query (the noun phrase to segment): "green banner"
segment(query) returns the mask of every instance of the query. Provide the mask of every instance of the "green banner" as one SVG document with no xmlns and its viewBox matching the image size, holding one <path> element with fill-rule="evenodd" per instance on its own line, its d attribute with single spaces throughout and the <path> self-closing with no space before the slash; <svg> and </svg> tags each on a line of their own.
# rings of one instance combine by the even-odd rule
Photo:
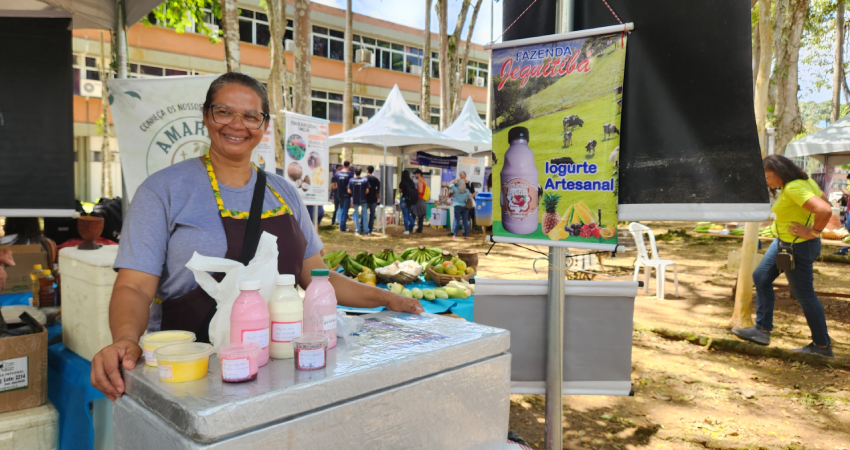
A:
<svg viewBox="0 0 850 450">
<path fill-rule="evenodd" d="M 622 90 L 626 50 L 626 36 L 618 33 L 576 38 L 565 35 L 552 36 L 552 41 L 527 43 L 519 41 L 496 45 L 493 50 L 492 117 L 494 162 L 493 167 L 493 237 L 496 242 L 522 242 L 540 245 L 582 248 L 613 249 L 617 242 L 617 167 L 619 151 Z"/>
</svg>

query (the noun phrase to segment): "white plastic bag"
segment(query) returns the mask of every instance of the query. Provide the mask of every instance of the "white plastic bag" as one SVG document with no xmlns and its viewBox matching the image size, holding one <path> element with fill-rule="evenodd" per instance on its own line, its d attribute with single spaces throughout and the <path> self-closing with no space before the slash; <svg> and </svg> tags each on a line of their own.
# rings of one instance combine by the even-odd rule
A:
<svg viewBox="0 0 850 450">
<path fill-rule="evenodd" d="M 196 252 L 185 266 L 193 272 L 196 282 L 217 302 L 217 310 L 211 321 L 209 328 L 210 341 L 216 353 L 220 346 L 228 344 L 230 340 L 230 317 L 232 306 L 239 293 L 239 282 L 257 280 L 261 283 L 260 294 L 265 298 L 269 298 L 272 294 L 275 287 L 274 282 L 277 275 L 278 262 L 277 237 L 264 231 L 260 238 L 257 250 L 253 259 L 245 266 L 237 261 L 221 258 L 202 256 Z M 216 273 L 220 272 L 226 274 L 219 284 L 208 272 Z"/>
<path fill-rule="evenodd" d="M 341 310 L 337 310 L 337 336 L 344 339 L 345 342 L 350 346 L 359 346 L 354 339 L 354 335 L 360 332 L 366 322 L 363 318 L 356 316 L 348 316 Z"/>
</svg>

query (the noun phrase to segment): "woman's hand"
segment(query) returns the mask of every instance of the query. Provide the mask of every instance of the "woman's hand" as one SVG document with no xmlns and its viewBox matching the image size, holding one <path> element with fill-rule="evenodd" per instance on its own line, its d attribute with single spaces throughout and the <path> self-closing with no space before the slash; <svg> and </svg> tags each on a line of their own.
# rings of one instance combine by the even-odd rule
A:
<svg viewBox="0 0 850 450">
<path fill-rule="evenodd" d="M 134 369 L 137 361 L 142 354 L 142 350 L 136 341 L 129 339 L 122 339 L 106 347 L 96 354 L 92 361 L 91 384 L 106 395 L 113 402 L 125 392 L 125 385 L 119 367 L 119 363 L 126 370 Z"/>
<path fill-rule="evenodd" d="M 799 238 L 808 240 L 816 238 L 812 227 L 808 227 L 804 225 L 797 222 L 792 222 L 788 227 L 788 231 L 793 235 Z"/>
<path fill-rule="evenodd" d="M 390 310 L 418 314 L 425 312 L 418 300 L 410 298 L 387 291 L 391 295 L 388 299 L 386 307 Z"/>
</svg>

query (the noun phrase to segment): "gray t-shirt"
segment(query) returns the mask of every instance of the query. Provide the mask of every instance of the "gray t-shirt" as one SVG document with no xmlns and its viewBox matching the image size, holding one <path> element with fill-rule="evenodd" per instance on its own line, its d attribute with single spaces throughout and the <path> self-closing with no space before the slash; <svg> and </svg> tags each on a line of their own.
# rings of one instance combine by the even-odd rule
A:
<svg viewBox="0 0 850 450">
<path fill-rule="evenodd" d="M 147 178 L 137 190 L 123 225 L 115 269 L 126 268 L 160 276 L 156 296 L 165 301 L 182 296 L 198 286 L 191 271 L 184 266 L 196 251 L 203 256 L 224 257 L 227 249 L 226 239 L 220 213 L 212 190 L 206 168 L 200 158 L 192 158 L 159 171 Z M 306 239 L 305 259 L 318 253 L 323 245 L 311 221 L 305 205 L 294 188 L 280 176 L 267 172 L 267 181 L 289 206 Z M 238 211 L 249 211 L 257 172 L 252 170 L 250 182 L 241 188 L 232 188 L 218 183 L 225 208 Z M 272 192 L 266 188 L 263 210 L 273 209 L 281 205 Z M 158 329 L 160 314 L 159 305 L 153 304 L 149 329 Z M 287 236 L 278 236 L 279 241 Z"/>
</svg>

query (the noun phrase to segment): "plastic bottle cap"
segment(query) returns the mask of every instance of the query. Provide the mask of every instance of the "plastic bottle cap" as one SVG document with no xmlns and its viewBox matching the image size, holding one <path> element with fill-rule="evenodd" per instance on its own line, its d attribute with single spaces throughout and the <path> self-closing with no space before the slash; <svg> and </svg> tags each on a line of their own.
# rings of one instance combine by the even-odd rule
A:
<svg viewBox="0 0 850 450">
<path fill-rule="evenodd" d="M 295 276 L 291 274 L 279 274 L 275 280 L 275 284 L 281 286 L 293 286 L 295 283 Z"/>
<path fill-rule="evenodd" d="M 46 268 L 43 272 L 44 275 L 50 275 L 52 273 L 51 270 L 47 269 Z"/>
<path fill-rule="evenodd" d="M 329 276 L 329 270 L 327 269 L 315 269 L 311 270 L 311 276 L 314 276 L 325 277 Z"/>
<path fill-rule="evenodd" d="M 42 265 L 40 264 L 35 264 L 34 266 L 33 264 L 33 269 L 35 270 L 39 270 L 42 269 Z"/>
<path fill-rule="evenodd" d="M 260 289 L 261 285 L 259 280 L 253 280 L 249 281 L 241 281 L 239 287 L 241 291 L 255 291 Z"/>
<path fill-rule="evenodd" d="M 519 139 L 523 139 L 530 142 L 529 131 L 526 127 L 514 127 L 509 130 L 508 139 L 509 143 L 515 140 Z"/>
</svg>

